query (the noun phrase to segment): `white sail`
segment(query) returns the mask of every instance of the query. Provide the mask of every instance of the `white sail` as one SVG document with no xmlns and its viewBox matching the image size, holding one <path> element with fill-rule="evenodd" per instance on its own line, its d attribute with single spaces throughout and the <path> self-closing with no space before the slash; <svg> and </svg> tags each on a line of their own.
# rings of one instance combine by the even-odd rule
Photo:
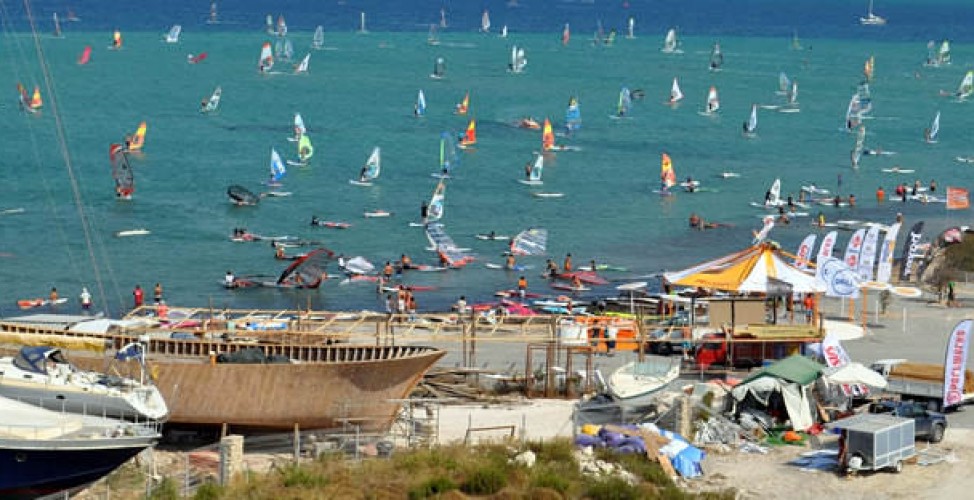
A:
<svg viewBox="0 0 974 500">
<path fill-rule="evenodd" d="M 937 60 L 940 65 L 951 64 L 950 44 L 948 40 L 944 39 L 942 42 L 938 51 Z"/>
<path fill-rule="evenodd" d="M 787 95 L 787 104 L 790 106 L 797 106 L 798 104 L 797 98 L 798 92 L 798 83 L 796 79 L 792 83 L 789 91 Z"/>
<path fill-rule="evenodd" d="M 634 36 L 634 34 L 635 18 L 631 16 L 630 16 L 628 20 L 627 33 L 627 38 L 630 39 L 636 38 Z"/>
<path fill-rule="evenodd" d="M 490 19 L 489 12 L 486 10 L 483 11 L 481 22 L 481 26 L 480 30 L 485 33 L 489 32 L 491 24 Z"/>
<path fill-rule="evenodd" d="M 418 93 L 417 100 L 415 105 L 414 114 L 417 116 L 424 116 L 426 112 L 426 103 L 425 94 L 421 88 Z"/>
<path fill-rule="evenodd" d="M 378 178 L 381 172 L 381 151 L 380 147 L 376 146 L 371 153 L 366 163 L 360 180 L 366 182 L 374 180 Z"/>
<path fill-rule="evenodd" d="M 434 190 L 427 208 L 427 216 L 425 222 L 435 222 L 439 220 L 443 217 L 445 210 L 445 184 L 443 179 L 441 179 Z"/>
<path fill-rule="evenodd" d="M 222 89 L 218 86 L 211 95 L 201 110 L 201 112 L 208 113 L 214 112 L 218 109 L 222 95 Z"/>
<path fill-rule="evenodd" d="M 531 166 L 527 173 L 527 180 L 519 181 L 525 184 L 532 185 L 542 185 L 542 176 L 544 165 L 544 158 L 542 154 L 537 154 L 535 160 Z"/>
<path fill-rule="evenodd" d="M 751 110 L 749 117 L 744 127 L 745 133 L 750 134 L 755 134 L 758 122 L 757 119 L 757 111 L 758 107 L 757 104 L 753 104 Z"/>
<path fill-rule="evenodd" d="M 959 99 L 965 99 L 973 94 L 974 94 L 974 69 L 966 73 L 961 83 L 958 88 L 956 95 Z"/>
<path fill-rule="evenodd" d="M 324 30 L 322 25 L 317 26 L 313 36 L 312 43 L 312 48 L 319 50 L 323 49 L 324 45 Z"/>
<path fill-rule="evenodd" d="M 720 106 L 719 101 L 717 90 L 715 86 L 711 86 L 708 93 L 705 112 L 709 114 L 715 113 L 719 110 Z"/>
<path fill-rule="evenodd" d="M 660 50 L 665 53 L 678 53 L 678 42 L 675 28 L 670 28 L 665 36 L 663 48 Z"/>
<path fill-rule="evenodd" d="M 285 165 L 277 151 L 273 147 L 271 151 L 270 168 L 271 183 L 280 183 L 286 173 L 286 169 Z"/>
<path fill-rule="evenodd" d="M 769 196 L 766 198 L 765 205 L 770 206 L 778 206 L 782 204 L 782 201 L 780 196 L 781 186 L 781 182 L 779 178 L 774 181 L 769 189 Z"/>
<path fill-rule="evenodd" d="M 851 154 L 852 167 L 857 168 L 861 159 L 865 147 L 864 144 L 866 133 L 866 129 L 865 125 L 860 125 L 853 150 Z"/>
<path fill-rule="evenodd" d="M 307 131 L 305 124 L 302 117 L 299 113 L 295 113 L 293 120 L 293 128 L 294 134 L 293 138 L 288 139 L 297 142 L 303 134 L 304 135 Z"/>
<path fill-rule="evenodd" d="M 709 69 L 712 71 L 719 71 L 723 64 L 724 60 L 722 52 L 720 46 L 719 42 L 715 42 L 711 53 Z"/>
<path fill-rule="evenodd" d="M 873 0 L 869 0 L 867 14 L 865 17 L 860 17 L 860 23 L 863 25 L 881 26 L 886 24 L 886 19 L 880 16 L 876 15 L 873 11 Z"/>
<path fill-rule="evenodd" d="M 506 38 L 508 35 L 508 28 L 506 24 L 502 26 L 501 31 L 499 36 L 503 38 Z"/>
<path fill-rule="evenodd" d="M 207 20 L 207 24 L 219 24 L 217 3 L 215 2 L 211 2 L 209 16 Z"/>
<path fill-rule="evenodd" d="M 368 33 L 368 31 L 366 27 L 366 15 L 364 11 L 360 13 L 360 24 L 359 33 Z"/>
<path fill-rule="evenodd" d="M 940 112 L 938 111 L 935 116 L 931 124 L 930 128 L 926 131 L 925 138 L 926 142 L 931 143 L 936 143 L 939 132 L 940 124 Z"/>
<path fill-rule="evenodd" d="M 274 22 L 271 14 L 268 14 L 265 19 L 265 29 L 267 33 L 271 35 L 275 34 Z"/>
<path fill-rule="evenodd" d="M 780 71 L 778 79 L 778 89 L 777 93 L 780 95 L 786 95 L 791 85 L 791 82 L 786 73 Z"/>
<path fill-rule="evenodd" d="M 670 99 L 669 103 L 676 103 L 682 100 L 684 96 L 679 85 L 678 78 L 674 77 L 671 88 Z"/>
<path fill-rule="evenodd" d="M 283 15 L 279 15 L 277 23 L 276 34 L 280 37 L 286 37 L 288 29 Z"/>
<path fill-rule="evenodd" d="M 310 59 L 310 53 L 305 55 L 299 64 L 295 67 L 295 74 L 303 74 L 308 72 L 309 65 Z"/>
<path fill-rule="evenodd" d="M 180 37 L 181 31 L 181 25 L 177 24 L 173 25 L 166 35 L 165 40 L 166 42 L 171 44 L 178 43 Z"/>
<path fill-rule="evenodd" d="M 53 33 L 54 37 L 58 38 L 62 38 L 62 32 L 58 15 L 56 12 L 53 15 L 54 32 Z"/>
<path fill-rule="evenodd" d="M 511 61 L 509 65 L 510 71 L 514 73 L 521 73 L 526 66 L 527 62 L 524 50 L 516 45 L 512 47 L 511 56 Z"/>
</svg>

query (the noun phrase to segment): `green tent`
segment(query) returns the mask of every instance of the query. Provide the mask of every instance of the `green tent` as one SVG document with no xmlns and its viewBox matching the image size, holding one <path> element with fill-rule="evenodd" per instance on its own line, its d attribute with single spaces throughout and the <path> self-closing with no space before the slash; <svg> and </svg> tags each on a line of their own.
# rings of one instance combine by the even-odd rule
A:
<svg viewBox="0 0 974 500">
<path fill-rule="evenodd" d="M 825 367 L 819 363 L 801 355 L 796 354 L 776 362 L 747 377 L 742 383 L 745 384 L 759 378 L 769 376 L 778 378 L 804 386 L 814 382 L 821 374 Z"/>
</svg>

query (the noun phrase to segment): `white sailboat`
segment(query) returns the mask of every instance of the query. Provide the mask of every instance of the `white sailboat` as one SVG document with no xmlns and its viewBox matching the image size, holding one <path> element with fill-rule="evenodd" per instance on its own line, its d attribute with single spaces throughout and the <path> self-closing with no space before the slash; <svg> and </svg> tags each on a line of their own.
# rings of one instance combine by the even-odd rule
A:
<svg viewBox="0 0 974 500">
<path fill-rule="evenodd" d="M 480 31 L 484 33 L 489 33 L 491 24 L 488 10 L 484 10 L 482 14 L 481 24 Z"/>
<path fill-rule="evenodd" d="M 367 34 L 368 32 L 367 28 L 366 27 L 366 15 L 364 11 L 360 12 L 360 26 L 358 32 L 358 33 L 363 34 Z"/>
<path fill-rule="evenodd" d="M 544 164 L 544 159 L 542 154 L 537 154 L 535 160 L 527 170 L 526 175 L 527 179 L 519 179 L 519 182 L 526 185 L 535 186 L 543 185 L 542 179 L 542 175 Z"/>
<path fill-rule="evenodd" d="M 322 50 L 324 47 L 324 30 L 322 25 L 318 25 L 315 30 L 312 41 L 311 47 L 316 50 Z"/>
<path fill-rule="evenodd" d="M 708 92 L 705 109 L 699 113 L 705 116 L 714 116 L 718 113 L 720 106 L 717 90 L 715 86 L 711 86 Z"/>
<path fill-rule="evenodd" d="M 629 39 L 633 39 L 635 38 L 634 33 L 635 19 L 632 15 L 628 18 L 627 29 L 627 34 L 626 38 Z"/>
<path fill-rule="evenodd" d="M 672 82 L 670 96 L 669 101 L 668 99 L 667 104 L 671 105 L 675 105 L 679 103 L 684 97 L 678 81 L 678 77 L 674 77 Z"/>
<path fill-rule="evenodd" d="M 508 34 L 508 29 L 507 24 L 503 25 L 500 32 L 499 37 L 503 38 L 507 38 Z"/>
<path fill-rule="evenodd" d="M 296 112 L 293 119 L 293 136 L 287 138 L 288 141 L 293 142 L 298 142 L 303 135 L 306 134 L 307 130 L 301 114 Z"/>
<path fill-rule="evenodd" d="M 867 15 L 864 17 L 860 17 L 860 25 L 879 26 L 887 24 L 887 19 L 877 15 L 873 12 L 873 0 L 869 0 L 868 4 Z"/>
<path fill-rule="evenodd" d="M 756 137 L 756 130 L 758 122 L 757 117 L 758 104 L 752 104 L 751 112 L 748 119 L 744 122 L 743 126 L 743 130 L 745 137 Z"/>
<path fill-rule="evenodd" d="M 665 37 L 663 46 L 660 51 L 664 53 L 675 54 L 679 54 L 684 52 L 678 48 L 678 43 L 677 36 L 675 28 L 670 28 Z"/>
<path fill-rule="evenodd" d="M 174 44 L 179 42 L 181 31 L 181 25 L 177 24 L 172 26 L 165 36 L 165 42 L 170 44 Z"/>
<path fill-rule="evenodd" d="M 208 24 L 219 24 L 217 3 L 215 1 L 210 3 L 210 10 L 208 18 L 206 22 Z"/>
<path fill-rule="evenodd" d="M 941 114 L 938 110 L 932 122 L 930 127 L 924 131 L 924 140 L 929 144 L 933 144 L 937 143 L 937 137 L 939 133 L 940 123 L 940 118 Z"/>
<path fill-rule="evenodd" d="M 438 34 L 436 24 L 430 24 L 429 29 L 427 40 L 427 44 L 432 46 L 436 46 L 440 45 L 440 42 Z"/>
<path fill-rule="evenodd" d="M 721 50 L 719 42 L 715 42 L 712 49 L 709 66 L 709 70 L 715 72 L 720 71 L 722 66 L 724 62 L 724 58 Z"/>
<path fill-rule="evenodd" d="M 301 60 L 299 64 L 295 66 L 294 73 L 295 75 L 302 74 L 306 74 L 308 73 L 310 58 L 310 52 Z"/>
<path fill-rule="evenodd" d="M 222 95 L 222 89 L 218 86 L 207 100 L 205 100 L 200 110 L 201 113 L 212 113 L 218 110 Z"/>
<path fill-rule="evenodd" d="M 358 179 L 353 179 L 349 181 L 351 185 L 364 186 L 372 186 L 374 180 L 378 178 L 381 172 L 381 151 L 380 147 L 376 146 L 371 153 L 366 163 L 362 168 Z"/>
<path fill-rule="evenodd" d="M 524 49 L 515 45 L 512 47 L 511 56 L 511 61 L 508 66 L 509 71 L 516 74 L 522 73 L 527 64 L 527 58 L 526 60 Z"/>
<path fill-rule="evenodd" d="M 416 103 L 414 106 L 414 115 L 417 117 L 421 117 L 425 116 L 426 110 L 426 102 L 425 95 L 422 89 L 419 89 Z"/>
</svg>

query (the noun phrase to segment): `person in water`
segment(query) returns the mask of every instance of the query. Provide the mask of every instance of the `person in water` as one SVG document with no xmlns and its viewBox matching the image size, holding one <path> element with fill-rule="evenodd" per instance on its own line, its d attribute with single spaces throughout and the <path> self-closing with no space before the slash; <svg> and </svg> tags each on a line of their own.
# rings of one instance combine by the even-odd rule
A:
<svg viewBox="0 0 974 500">
<path fill-rule="evenodd" d="M 515 269 L 517 266 L 515 257 L 513 254 L 509 254 L 506 258 L 505 267 L 506 269 L 511 270 Z"/>
<path fill-rule="evenodd" d="M 311 225 L 316 226 L 320 225 L 320 221 L 318 217 L 315 215 L 313 215 L 310 223 Z"/>
<path fill-rule="evenodd" d="M 685 188 L 687 192 L 692 193 L 696 191 L 696 184 L 692 177 L 688 175 L 685 182 L 686 188 Z"/>
</svg>

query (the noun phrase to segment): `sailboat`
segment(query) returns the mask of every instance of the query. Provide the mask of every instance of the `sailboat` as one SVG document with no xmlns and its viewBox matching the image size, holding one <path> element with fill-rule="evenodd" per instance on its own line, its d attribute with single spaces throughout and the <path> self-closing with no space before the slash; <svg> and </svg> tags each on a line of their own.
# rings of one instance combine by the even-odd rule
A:
<svg viewBox="0 0 974 500">
<path fill-rule="evenodd" d="M 299 64 L 295 66 L 294 73 L 295 75 L 302 74 L 307 74 L 310 60 L 310 53 L 308 53 L 300 62 Z"/>
<path fill-rule="evenodd" d="M 873 0 L 869 0 L 868 5 L 867 13 L 866 17 L 860 17 L 860 25 L 879 26 L 884 25 L 888 22 L 886 19 L 877 15 L 873 11 Z"/>
<path fill-rule="evenodd" d="M 62 38 L 63 36 L 58 15 L 55 11 L 53 14 L 53 22 L 54 26 L 53 35 L 56 38 Z"/>
<path fill-rule="evenodd" d="M 719 42 L 715 42 L 711 52 L 709 68 L 712 72 L 720 71 L 722 66 L 724 62 L 724 58 L 721 50 Z"/>
<path fill-rule="evenodd" d="M 311 142 L 309 135 L 305 133 L 299 138 L 297 148 L 299 160 L 298 162 L 287 161 L 289 165 L 295 166 L 299 166 L 303 167 L 308 166 L 310 160 L 314 153 L 314 149 Z"/>
<path fill-rule="evenodd" d="M 298 142 L 300 139 L 307 131 L 305 124 L 301 115 L 296 112 L 293 119 L 293 136 L 288 137 L 288 141 L 293 142 Z"/>
<path fill-rule="evenodd" d="M 423 220 L 423 224 L 427 224 L 439 221 L 444 216 L 445 210 L 445 189 L 446 187 L 444 179 L 440 179 L 435 188 L 427 207 L 425 220 Z"/>
<path fill-rule="evenodd" d="M 471 149 L 475 146 L 477 142 L 476 133 L 476 123 L 474 119 L 471 119 L 462 138 L 459 142 L 458 146 L 462 149 Z"/>
<path fill-rule="evenodd" d="M 316 50 L 322 50 L 324 47 L 324 30 L 322 25 L 318 25 L 315 30 L 312 41 L 311 47 Z"/>
<path fill-rule="evenodd" d="M 932 122 L 930 127 L 924 131 L 924 140 L 929 144 L 935 144 L 937 141 L 937 137 L 939 133 L 940 123 L 940 111 L 937 112 Z"/>
<path fill-rule="evenodd" d="M 182 28 L 180 24 L 175 24 L 177 25 L 173 25 L 165 36 L 165 42 L 170 44 L 174 44 L 179 42 L 180 37 Z"/>
<path fill-rule="evenodd" d="M 717 90 L 715 86 L 711 86 L 708 92 L 705 109 L 699 113 L 705 116 L 715 116 L 719 110 L 720 106 L 719 101 L 718 94 Z"/>
<path fill-rule="evenodd" d="M 467 90 L 462 101 L 456 105 L 455 110 L 455 114 L 463 116 L 467 114 L 469 110 L 470 98 L 470 94 Z"/>
<path fill-rule="evenodd" d="M 756 137 L 756 130 L 758 122 L 757 117 L 758 104 L 752 104 L 751 112 L 747 121 L 744 122 L 743 127 L 743 132 L 745 137 L 751 138 Z"/>
<path fill-rule="evenodd" d="M 144 145 L 147 129 L 147 125 L 146 121 L 141 121 L 135 133 L 130 136 L 126 137 L 126 152 L 141 151 Z"/>
<path fill-rule="evenodd" d="M 274 64 L 274 59 L 270 42 L 264 42 L 261 51 L 258 66 L 259 73 L 265 74 L 269 73 Z"/>
<path fill-rule="evenodd" d="M 121 145 L 113 143 L 110 147 L 110 161 L 112 168 L 112 174 L 115 182 L 116 198 L 123 200 L 131 200 L 134 193 L 134 176 L 126 155 L 125 148 Z"/>
<path fill-rule="evenodd" d="M 265 21 L 265 30 L 268 35 L 275 35 L 275 30 L 273 18 L 272 14 L 267 14 Z"/>
<path fill-rule="evenodd" d="M 123 45 L 123 39 L 121 33 L 118 29 L 114 29 L 112 37 L 112 44 L 109 48 L 113 50 L 120 50 Z"/>
<path fill-rule="evenodd" d="M 368 32 L 367 28 L 366 27 L 366 15 L 364 11 L 363 11 L 361 12 L 360 13 L 360 26 L 358 32 L 360 34 L 367 34 Z"/>
<path fill-rule="evenodd" d="M 426 110 L 426 101 L 424 93 L 422 89 L 420 89 L 417 96 L 417 100 L 414 106 L 414 116 L 419 117 L 425 116 Z"/>
<path fill-rule="evenodd" d="M 566 130 L 569 134 L 581 128 L 582 122 L 579 104 L 577 97 L 572 96 L 569 101 L 568 107 L 566 111 L 565 120 L 565 124 Z"/>
<path fill-rule="evenodd" d="M 508 29 L 507 24 L 503 25 L 499 34 L 499 37 L 503 38 L 507 38 L 508 34 Z"/>
<path fill-rule="evenodd" d="M 865 125 L 860 125 L 858 130 L 857 135 L 851 155 L 851 163 L 853 169 L 858 169 L 860 161 L 864 152 L 865 147 L 864 143 L 866 135 L 866 129 Z"/>
<path fill-rule="evenodd" d="M 661 50 L 664 53 L 675 54 L 679 54 L 684 52 L 678 48 L 678 43 L 676 31 L 674 28 L 668 30 L 664 40 L 664 44 Z"/>
<path fill-rule="evenodd" d="M 286 168 L 279 154 L 273 147 L 271 150 L 270 165 L 270 177 L 267 183 L 268 187 L 281 187 L 282 181 L 286 174 Z"/>
<path fill-rule="evenodd" d="M 660 189 L 654 191 L 657 193 L 664 196 L 668 196 L 672 194 L 670 188 L 676 185 L 676 177 L 670 156 L 666 153 L 662 153 L 661 160 Z"/>
<path fill-rule="evenodd" d="M 928 44 L 928 58 L 924 65 L 928 67 L 939 67 L 951 64 L 951 50 L 949 40 L 944 39 L 937 50 L 934 50 L 936 44 L 931 40 Z"/>
<path fill-rule="evenodd" d="M 555 135 L 550 120 L 546 118 L 542 127 L 542 152 L 578 151 L 581 149 L 577 146 L 561 145 L 555 144 Z"/>
<path fill-rule="evenodd" d="M 610 115 L 610 118 L 618 119 L 627 118 L 631 110 L 632 101 L 630 90 L 626 87 L 622 87 L 619 94 L 616 112 L 614 115 Z"/>
<path fill-rule="evenodd" d="M 43 105 L 43 101 L 41 97 L 40 91 L 38 86 L 35 86 L 32 94 L 28 94 L 27 90 L 22 84 L 18 83 L 17 87 L 20 98 L 20 107 L 26 111 L 33 114 L 38 113 Z"/>
<path fill-rule="evenodd" d="M 210 3 L 210 9 L 208 18 L 206 22 L 208 24 L 219 24 L 217 3 L 216 1 Z"/>
<path fill-rule="evenodd" d="M 569 43 L 571 35 L 570 32 L 570 27 L 568 23 L 567 22 L 564 26 L 562 34 L 562 45 L 566 47 Z"/>
<path fill-rule="evenodd" d="M 669 100 L 665 103 L 672 106 L 677 105 L 684 97 L 678 81 L 678 77 L 674 77 L 672 82 L 670 95 Z"/>
<path fill-rule="evenodd" d="M 943 90 L 940 91 L 940 95 L 945 96 L 952 96 L 956 97 L 958 101 L 964 101 L 974 93 L 974 70 L 970 70 L 965 75 L 956 92 L 951 92 Z"/>
<path fill-rule="evenodd" d="M 433 177 L 442 179 L 450 177 L 454 169 L 459 165 L 460 159 L 457 149 L 455 138 L 452 133 L 442 132 L 441 137 L 439 151 L 439 171 L 431 174 Z"/>
<path fill-rule="evenodd" d="M 542 173 L 544 165 L 544 158 L 542 154 L 536 154 L 534 162 L 530 163 L 530 167 L 527 168 L 526 179 L 519 179 L 519 182 L 526 185 L 535 186 L 543 185 L 542 178 Z"/>
<path fill-rule="evenodd" d="M 87 65 L 90 60 L 92 49 L 90 45 L 84 47 L 83 51 L 79 57 L 77 63 L 80 65 Z"/>
<path fill-rule="evenodd" d="M 359 179 L 350 179 L 350 184 L 361 186 L 373 186 L 373 181 L 379 177 L 381 170 L 381 152 L 380 147 L 376 146 L 371 153 L 365 165 L 361 170 Z"/>
<path fill-rule="evenodd" d="M 518 74 L 522 72 L 526 66 L 527 62 L 523 48 L 519 48 L 516 45 L 512 47 L 511 56 L 511 61 L 508 67 L 509 71 L 513 73 Z"/>
<path fill-rule="evenodd" d="M 632 15 L 628 18 L 627 29 L 627 34 L 626 38 L 629 39 L 633 39 L 635 38 L 634 33 L 635 19 Z"/>
<path fill-rule="evenodd" d="M 288 29 L 284 17 L 281 13 L 278 18 L 276 28 L 276 33 L 278 37 L 286 37 Z"/>
<path fill-rule="evenodd" d="M 213 113 L 218 109 L 222 95 L 222 90 L 220 86 L 218 86 L 207 100 L 204 100 L 200 110 L 201 113 Z"/>
<path fill-rule="evenodd" d="M 446 67 L 445 66 L 445 59 L 439 55 L 435 60 L 433 70 L 431 74 L 430 73 L 430 78 L 435 79 L 443 79 L 445 76 Z"/>
<path fill-rule="evenodd" d="M 429 29 L 427 40 L 427 44 L 431 46 L 436 46 L 440 45 L 440 42 L 438 34 L 436 24 L 430 24 Z"/>
<path fill-rule="evenodd" d="M 482 14 L 480 31 L 484 33 L 489 33 L 491 24 L 488 10 L 484 10 Z"/>
</svg>

